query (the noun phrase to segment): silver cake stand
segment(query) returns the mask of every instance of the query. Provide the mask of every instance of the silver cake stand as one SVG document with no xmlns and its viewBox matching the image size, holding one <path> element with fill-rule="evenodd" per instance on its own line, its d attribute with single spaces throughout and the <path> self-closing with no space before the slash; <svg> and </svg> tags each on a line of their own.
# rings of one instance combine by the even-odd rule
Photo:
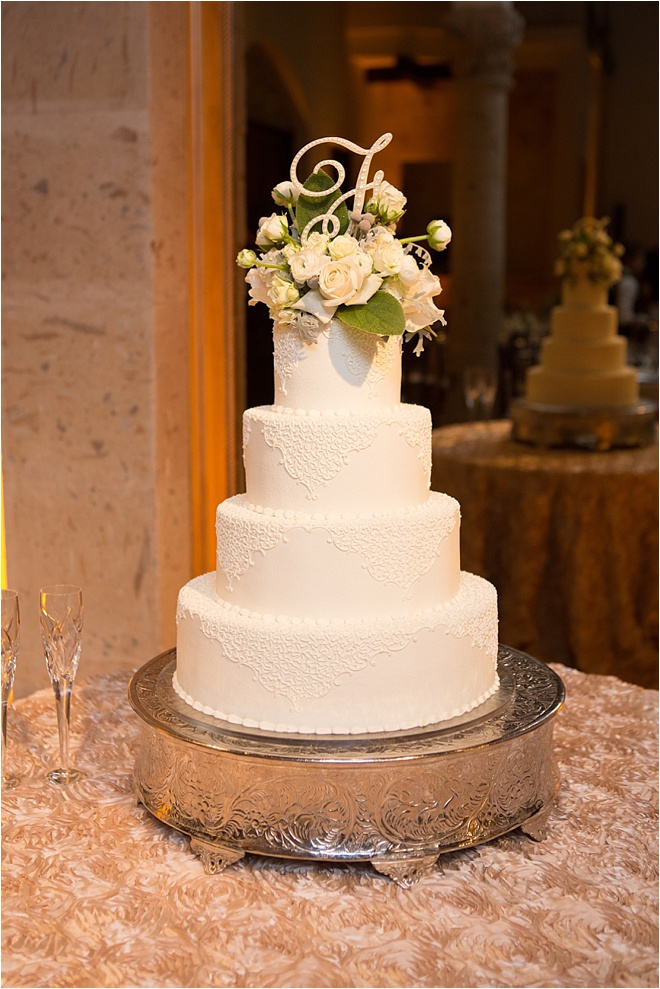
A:
<svg viewBox="0 0 660 989">
<path fill-rule="evenodd" d="M 560 782 L 553 750 L 553 720 L 564 699 L 563 682 L 549 667 L 514 649 L 500 646 L 498 657 L 500 684 L 497 694 L 465 718 L 404 732 L 346 736 L 306 736 L 278 734 L 240 728 L 197 713 L 178 698 L 171 685 L 177 655 L 173 649 L 151 660 L 133 676 L 128 697 L 142 724 L 134 776 L 137 798 L 157 819 L 190 837 L 191 850 L 200 857 L 207 873 L 216 873 L 250 853 L 312 861 L 367 862 L 406 888 L 435 867 L 440 854 L 486 842 L 518 827 L 538 841 L 545 837 L 545 822 Z"/>
<path fill-rule="evenodd" d="M 647 446 L 654 442 L 658 409 L 655 403 L 644 400 L 634 405 L 616 409 L 608 408 L 563 408 L 517 400 L 511 404 L 512 438 L 518 441 L 544 447 L 573 447 L 585 450 L 605 451 L 611 449 Z"/>
</svg>

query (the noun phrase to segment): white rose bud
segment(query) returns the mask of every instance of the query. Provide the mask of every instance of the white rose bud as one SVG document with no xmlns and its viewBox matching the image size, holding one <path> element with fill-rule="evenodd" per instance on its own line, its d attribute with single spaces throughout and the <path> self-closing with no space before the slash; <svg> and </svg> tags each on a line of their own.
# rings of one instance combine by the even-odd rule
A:
<svg viewBox="0 0 660 989">
<path fill-rule="evenodd" d="M 452 239 L 452 231 L 444 220 L 434 220 L 429 223 L 427 227 L 428 239 L 429 246 L 436 251 L 440 251 L 444 250 Z"/>
<path fill-rule="evenodd" d="M 256 240 L 257 245 L 261 247 L 267 248 L 280 245 L 288 238 L 288 222 L 285 216 L 273 213 L 270 217 L 262 218 L 259 222 L 259 229 L 257 233 Z"/>
<path fill-rule="evenodd" d="M 277 184 L 272 191 L 272 198 L 278 206 L 290 207 L 298 200 L 299 192 L 291 181 L 284 181 Z"/>
<path fill-rule="evenodd" d="M 247 269 L 251 268 L 257 262 L 257 256 L 255 252 L 248 249 L 244 249 L 237 254 L 236 263 L 241 267 Z"/>
<path fill-rule="evenodd" d="M 277 308 L 289 306 L 298 301 L 300 294 L 297 288 L 293 282 L 278 275 L 272 278 L 269 287 L 268 293 L 270 304 Z"/>
</svg>

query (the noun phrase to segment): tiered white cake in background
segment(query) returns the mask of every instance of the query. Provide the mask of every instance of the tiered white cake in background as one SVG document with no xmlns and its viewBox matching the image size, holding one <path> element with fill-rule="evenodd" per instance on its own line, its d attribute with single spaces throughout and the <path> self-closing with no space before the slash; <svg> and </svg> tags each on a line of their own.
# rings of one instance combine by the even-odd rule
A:
<svg viewBox="0 0 660 989">
<path fill-rule="evenodd" d="M 274 321 L 275 404 L 244 412 L 245 493 L 226 500 L 217 509 L 217 571 L 193 579 L 179 593 L 175 689 L 192 707 L 222 720 L 268 731 L 313 734 L 346 734 L 403 730 L 452 719 L 477 707 L 497 690 L 497 600 L 492 584 L 460 570 L 459 504 L 447 495 L 430 492 L 432 418 L 425 408 L 400 403 L 402 329 L 392 329 L 390 303 L 371 296 L 389 294 L 403 311 L 407 331 L 420 331 L 422 309 L 427 314 L 440 287 L 420 252 L 414 255 L 386 229 L 395 191 L 376 176 L 364 214 L 358 193 L 346 236 L 324 220 L 324 277 L 311 273 L 323 245 L 304 226 L 290 253 L 308 277 L 291 280 L 287 296 L 273 280 L 290 274 L 285 240 L 266 243 L 265 259 L 248 274 L 255 300 L 266 285 Z M 380 332 L 366 331 L 339 318 L 361 320 L 366 311 Z M 359 268 L 348 240 L 351 236 L 371 261 Z M 386 241 L 389 248 L 387 273 L 383 270 Z M 381 215 L 365 221 L 370 206 Z M 349 302 L 346 297 L 345 275 L 350 275 Z"/>
<path fill-rule="evenodd" d="M 631 406 L 638 400 L 639 392 L 635 369 L 626 365 L 626 339 L 618 334 L 618 316 L 616 308 L 607 304 L 608 288 L 620 278 L 619 251 L 605 231 L 605 221 L 584 219 L 560 236 L 562 251 L 557 271 L 561 278 L 562 303 L 551 311 L 551 335 L 541 341 L 541 364 L 528 370 L 526 380 L 526 398 L 529 403 L 573 409 L 616 408 Z"/>
</svg>

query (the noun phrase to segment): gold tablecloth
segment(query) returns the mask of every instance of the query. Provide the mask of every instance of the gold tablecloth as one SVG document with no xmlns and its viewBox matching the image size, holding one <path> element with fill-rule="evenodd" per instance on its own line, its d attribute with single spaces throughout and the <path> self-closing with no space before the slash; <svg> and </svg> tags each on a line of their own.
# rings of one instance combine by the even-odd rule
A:
<svg viewBox="0 0 660 989">
<path fill-rule="evenodd" d="M 643 686 L 658 687 L 658 447 L 611 451 L 545 450 L 511 441 L 508 420 L 443 427 L 433 434 L 433 488 L 454 496 L 461 504 L 461 556 L 463 569 L 485 576 L 496 586 L 499 599 L 500 641 L 548 662 L 559 662 L 590 672 L 615 675 Z"/>
<path fill-rule="evenodd" d="M 49 688 L 18 702 L 10 715 L 10 766 L 28 775 L 19 788 L 3 795 L 3 986 L 8 987 L 298 987 L 439 987 L 484 986 L 657 987 L 657 692 L 556 666 L 567 687 L 567 702 L 556 718 L 555 741 L 563 783 L 549 822 L 549 838 L 537 844 L 517 831 L 481 847 L 447 855 L 438 871 L 406 891 L 367 866 L 315 865 L 248 857 L 218 875 L 206 875 L 185 839 L 149 816 L 134 800 L 131 779 L 140 724 L 128 705 L 126 674 L 118 673 L 91 679 L 74 695 L 72 752 L 90 778 L 61 791 L 44 781 L 43 773 L 56 759 L 55 709 Z"/>
</svg>

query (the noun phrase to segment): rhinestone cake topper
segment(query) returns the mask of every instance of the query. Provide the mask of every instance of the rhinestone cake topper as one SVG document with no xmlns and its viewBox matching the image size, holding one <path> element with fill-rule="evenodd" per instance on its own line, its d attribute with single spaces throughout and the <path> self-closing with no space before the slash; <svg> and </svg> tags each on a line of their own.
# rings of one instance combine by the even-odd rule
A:
<svg viewBox="0 0 660 989">
<path fill-rule="evenodd" d="M 250 305 L 267 304 L 276 329 L 293 328 L 307 345 L 314 342 L 319 332 L 334 319 L 381 338 L 394 335 L 419 336 L 415 354 L 422 351 L 424 339 L 435 335 L 430 325 L 438 321 L 444 325 L 444 311 L 436 307 L 434 299 L 442 292 L 439 278 L 431 272 L 432 258 L 422 241 L 435 251 L 444 251 L 451 239 L 451 231 L 443 219 L 430 222 L 424 235 L 396 238 L 396 226 L 405 213 L 406 196 L 385 179 L 382 169 L 369 178 L 374 156 L 389 145 L 393 136 L 386 132 L 368 149 L 341 137 L 318 138 L 304 146 L 292 160 L 289 180 L 277 184 L 271 194 L 276 204 L 287 211 L 261 218 L 256 236 L 256 250 L 241 250 L 236 262 L 247 271 L 246 280 L 250 286 Z M 341 162 L 329 157 L 317 163 L 304 182 L 297 173 L 301 161 L 308 151 L 331 144 L 362 157 L 356 187 L 342 192 L 347 171 Z"/>
</svg>

